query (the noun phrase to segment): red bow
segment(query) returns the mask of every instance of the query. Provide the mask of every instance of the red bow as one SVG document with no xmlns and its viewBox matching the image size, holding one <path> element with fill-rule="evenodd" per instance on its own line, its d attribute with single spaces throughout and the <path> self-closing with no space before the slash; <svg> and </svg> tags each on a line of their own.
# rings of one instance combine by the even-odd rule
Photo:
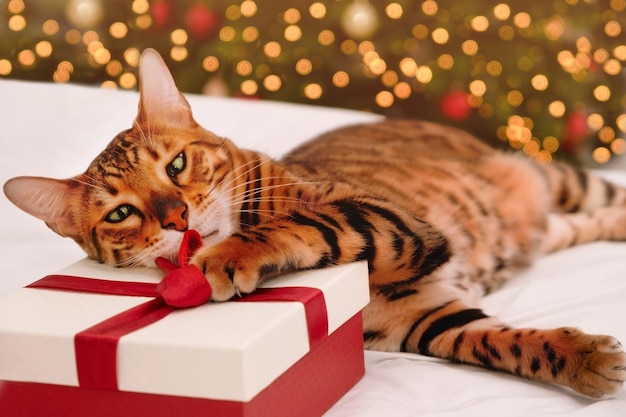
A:
<svg viewBox="0 0 626 417">
<path fill-rule="evenodd" d="M 164 300 L 167 305 L 178 308 L 183 308 L 199 306 L 209 301 L 212 291 L 212 289 L 206 277 L 198 267 L 188 263 L 193 254 L 202 247 L 203 243 L 200 234 L 194 230 L 189 230 L 184 233 L 178 255 L 178 265 L 162 257 L 158 257 L 155 262 L 160 269 L 166 273 L 165 277 L 161 281 L 157 287 L 157 291 Z"/>
</svg>

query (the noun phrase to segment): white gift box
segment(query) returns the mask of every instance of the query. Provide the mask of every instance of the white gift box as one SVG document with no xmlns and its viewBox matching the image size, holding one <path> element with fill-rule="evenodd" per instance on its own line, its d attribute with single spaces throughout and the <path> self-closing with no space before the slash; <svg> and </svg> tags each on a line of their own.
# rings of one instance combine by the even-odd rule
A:
<svg viewBox="0 0 626 417">
<path fill-rule="evenodd" d="M 305 309 L 301 302 L 278 301 L 209 303 L 195 308 L 175 310 L 164 318 L 121 337 L 117 345 L 117 392 L 80 387 L 74 338 L 76 334 L 122 312 L 147 302 L 152 298 L 32 288 L 25 288 L 0 299 L 0 381 L 0 410 L 9 410 L 7 417 L 32 415 L 39 410 L 49 416 L 61 416 L 70 411 L 92 416 L 116 415 L 91 409 L 86 413 L 85 407 L 105 409 L 115 402 L 138 406 L 132 412 L 134 416 L 159 416 L 165 405 L 188 399 L 185 415 L 206 415 L 207 410 L 229 410 L 230 415 L 260 416 L 272 407 L 272 415 L 320 415 L 363 375 L 363 360 L 360 312 L 369 299 L 367 263 L 356 263 L 287 275 L 265 282 L 263 288 L 303 287 L 320 289 L 326 303 L 328 336 L 311 351 Z M 83 260 L 61 271 L 58 275 L 124 282 L 156 283 L 164 276 L 158 269 L 118 269 Z M 295 381 L 299 381 L 296 396 L 309 389 L 312 394 L 306 403 L 292 397 L 296 404 L 292 406 L 282 397 Z M 55 402 L 77 403 L 56 414 L 48 411 L 63 406 Z M 158 410 L 146 410 L 145 402 L 157 404 Z M 343 380 L 343 386 L 332 388 L 333 380 Z M 34 402 L 39 404 L 29 411 L 25 408 Z M 144 402 L 137 400 L 143 395 L 149 395 Z M 311 402 L 317 403 L 316 407 L 305 407 Z M 318 390 L 328 391 L 332 393 L 316 394 Z M 52 402 L 41 401 L 42 394 Z M 315 414 L 307 414 L 311 408 L 316 409 Z"/>
</svg>

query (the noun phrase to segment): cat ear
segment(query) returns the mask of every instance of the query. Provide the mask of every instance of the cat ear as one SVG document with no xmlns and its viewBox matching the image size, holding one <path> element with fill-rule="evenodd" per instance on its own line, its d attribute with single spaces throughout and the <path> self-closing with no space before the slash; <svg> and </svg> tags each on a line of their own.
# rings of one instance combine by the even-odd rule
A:
<svg viewBox="0 0 626 417">
<path fill-rule="evenodd" d="M 176 125 L 178 127 L 194 127 L 196 123 L 193 118 L 191 109 L 187 101 L 177 88 L 171 74 L 162 58 L 155 49 L 147 49 L 141 54 L 139 69 L 139 85 L 140 95 L 139 112 L 135 122 L 140 125 L 147 125 L 161 123 Z"/>
<path fill-rule="evenodd" d="M 79 230 L 74 220 L 69 199 L 71 192 L 70 180 L 61 180 L 39 177 L 15 177 L 6 182 L 4 186 L 4 192 L 8 199 L 19 208 L 37 218 L 44 221 L 51 229 L 62 236 L 74 237 L 79 235 Z"/>
</svg>

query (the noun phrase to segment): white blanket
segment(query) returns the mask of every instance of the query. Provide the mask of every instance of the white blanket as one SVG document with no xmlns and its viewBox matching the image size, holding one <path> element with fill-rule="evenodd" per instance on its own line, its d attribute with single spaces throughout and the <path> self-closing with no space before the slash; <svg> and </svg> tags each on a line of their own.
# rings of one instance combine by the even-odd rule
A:
<svg viewBox="0 0 626 417">
<path fill-rule="evenodd" d="M 558 415 L 599 417 L 626 415 L 626 393 L 622 392 L 615 398 L 596 402 L 575 395 L 559 387 L 530 382 L 516 377 L 415 355 L 366 352 L 366 375 L 325 417 L 494 416 L 554 416 Z M 36 175 L 68 177 L 84 171 L 88 164 L 118 132 L 130 126 L 137 110 L 137 93 L 113 91 L 66 85 L 41 84 L 1 80 L 0 85 L 0 184 L 17 175 Z M 578 247 L 546 257 L 512 283 L 484 300 L 485 311 L 499 316 L 512 325 L 545 327 L 578 326 L 588 332 L 614 335 L 626 343 L 626 243 L 609 243 L 601 242 Z M 290 104 L 190 96 L 189 100 L 199 123 L 216 133 L 231 138 L 240 146 L 253 148 L 277 156 L 312 136 L 338 126 L 377 119 L 374 114 Z M 3 272 L 0 281 L 0 296 L 60 269 L 84 256 L 75 243 L 59 237 L 47 229 L 43 223 L 21 212 L 0 196 L 0 263 Z M 626 172 L 604 173 L 613 180 L 626 185 Z"/>
</svg>

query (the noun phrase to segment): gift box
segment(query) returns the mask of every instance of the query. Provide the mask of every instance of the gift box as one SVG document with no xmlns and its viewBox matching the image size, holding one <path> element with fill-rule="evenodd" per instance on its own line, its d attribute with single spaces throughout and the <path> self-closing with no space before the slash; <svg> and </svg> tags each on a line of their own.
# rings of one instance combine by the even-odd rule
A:
<svg viewBox="0 0 626 417">
<path fill-rule="evenodd" d="M 204 304 L 194 308 L 176 309 L 163 304 L 154 290 L 163 275 L 158 269 L 119 269 L 107 267 L 85 259 L 28 287 L 0 299 L 0 416 L 5 417 L 134 416 L 166 417 L 181 416 L 312 417 L 321 415 L 362 377 L 364 370 L 361 310 L 369 300 L 367 264 L 363 262 L 292 274 L 267 281 L 256 293 L 231 302 Z"/>
</svg>

